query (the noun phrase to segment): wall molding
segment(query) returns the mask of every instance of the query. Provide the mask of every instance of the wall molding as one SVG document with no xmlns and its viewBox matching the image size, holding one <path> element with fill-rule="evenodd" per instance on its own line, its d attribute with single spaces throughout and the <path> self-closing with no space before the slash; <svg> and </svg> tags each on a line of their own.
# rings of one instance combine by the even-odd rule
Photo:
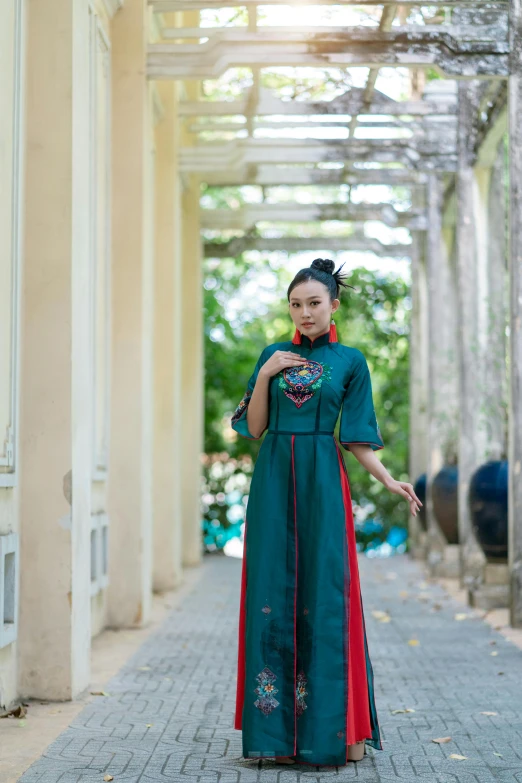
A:
<svg viewBox="0 0 522 783">
<path fill-rule="evenodd" d="M 94 428 L 92 459 L 93 481 L 103 481 L 107 478 L 110 422 L 110 385 L 111 283 L 111 185 L 110 181 L 111 163 L 111 57 L 110 42 L 98 17 L 93 13 L 91 20 L 90 78 L 91 82 L 90 96 L 90 152 L 91 160 L 90 167 L 91 209 L 90 232 L 91 282 L 91 322 L 93 389 L 92 418 Z M 104 140 L 104 159 L 99 167 L 100 150 L 97 143 L 99 137 L 99 114 L 100 84 L 99 71 L 100 57 L 102 57 L 104 114 L 105 125 L 102 129 Z M 106 232 L 100 243 L 98 202 L 101 192 L 105 201 L 103 220 Z M 103 345 L 99 345 L 98 330 L 101 318 Z M 102 278 L 103 291 L 100 299 L 99 292 L 100 274 Z M 102 396 L 99 406 L 99 383 L 103 383 Z M 102 250 L 102 258 L 97 257 L 100 246 Z M 100 371 L 100 360 L 104 366 Z M 104 378 L 100 382 L 100 372 Z M 101 350 L 104 356 L 98 355 Z"/>
<path fill-rule="evenodd" d="M 16 0 L 14 11 L 13 97 L 12 116 L 13 139 L 11 193 L 11 356 L 10 379 L 10 421 L 0 422 L 0 428 L 6 427 L 5 437 L 0 433 L 0 487 L 6 488 L 16 486 L 19 443 L 19 400 L 20 378 L 20 306 L 21 286 L 23 199 L 24 132 L 23 99 L 25 82 L 23 69 L 25 60 L 24 44 L 25 14 L 25 0 Z"/>
</svg>

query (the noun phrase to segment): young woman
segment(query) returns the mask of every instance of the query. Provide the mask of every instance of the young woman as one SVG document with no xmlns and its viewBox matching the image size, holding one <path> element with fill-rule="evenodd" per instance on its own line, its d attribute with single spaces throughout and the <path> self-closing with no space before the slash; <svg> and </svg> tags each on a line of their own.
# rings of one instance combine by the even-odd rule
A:
<svg viewBox="0 0 522 783">
<path fill-rule="evenodd" d="M 298 272 L 288 289 L 289 312 L 296 328 L 293 340 L 269 345 L 261 352 L 243 397 L 232 417 L 232 427 L 242 436 L 257 440 L 267 430 L 254 467 L 246 513 L 241 589 L 235 729 L 241 729 L 244 758 L 274 758 L 277 762 L 335 766 L 362 759 L 366 743 L 382 751 L 361 596 L 349 482 L 343 456 L 333 432 L 340 411 L 339 441 L 387 489 L 408 499 L 413 516 L 422 505 L 410 483 L 395 481 L 373 452 L 384 446 L 374 410 L 370 375 L 364 355 L 358 349 L 338 343 L 332 315 L 339 308 L 339 286 L 346 286 L 331 260 L 316 259 L 311 266 Z"/>
</svg>

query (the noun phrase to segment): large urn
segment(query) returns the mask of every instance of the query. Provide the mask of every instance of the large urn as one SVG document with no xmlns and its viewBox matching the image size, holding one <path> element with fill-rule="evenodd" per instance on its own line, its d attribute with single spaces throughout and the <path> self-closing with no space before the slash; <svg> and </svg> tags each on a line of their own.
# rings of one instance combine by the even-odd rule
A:
<svg viewBox="0 0 522 783">
<path fill-rule="evenodd" d="M 471 477 L 468 498 L 473 528 L 477 538 L 489 562 L 506 562 L 508 557 L 508 461 L 492 460 L 480 466 Z"/>
<path fill-rule="evenodd" d="M 458 544 L 458 466 L 454 465 L 444 465 L 434 478 L 432 485 L 432 497 L 433 511 L 437 521 L 449 544 Z"/>
</svg>

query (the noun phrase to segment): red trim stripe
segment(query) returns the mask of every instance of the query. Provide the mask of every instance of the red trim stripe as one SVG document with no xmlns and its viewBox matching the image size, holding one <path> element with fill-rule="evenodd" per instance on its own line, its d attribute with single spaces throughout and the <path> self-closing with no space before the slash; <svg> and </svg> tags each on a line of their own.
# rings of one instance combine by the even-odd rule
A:
<svg viewBox="0 0 522 783">
<path fill-rule="evenodd" d="M 298 548 L 297 525 L 297 494 L 295 470 L 295 464 L 294 447 L 295 435 L 292 435 L 291 442 L 291 455 L 293 484 L 294 506 L 294 529 L 295 551 L 295 576 L 294 599 L 294 693 L 294 755 L 296 754 L 297 744 L 297 699 L 296 688 L 297 666 L 297 640 L 296 631 L 297 599 L 298 575 Z"/>
<path fill-rule="evenodd" d="M 349 483 L 340 451 L 336 442 L 345 514 L 345 525 L 347 541 L 350 578 L 348 630 L 348 670 L 347 674 L 348 692 L 348 706 L 346 720 L 346 744 L 351 745 L 363 739 L 372 737 L 364 639 L 364 631 L 354 523 Z"/>
<path fill-rule="evenodd" d="M 241 730 L 242 726 L 242 717 L 244 701 L 246 667 L 245 662 L 245 644 L 246 622 L 246 546 L 247 524 L 245 519 L 243 559 L 242 564 L 241 589 L 239 621 L 238 644 L 237 682 L 236 689 L 236 704 L 234 724 L 234 728 Z"/>
</svg>

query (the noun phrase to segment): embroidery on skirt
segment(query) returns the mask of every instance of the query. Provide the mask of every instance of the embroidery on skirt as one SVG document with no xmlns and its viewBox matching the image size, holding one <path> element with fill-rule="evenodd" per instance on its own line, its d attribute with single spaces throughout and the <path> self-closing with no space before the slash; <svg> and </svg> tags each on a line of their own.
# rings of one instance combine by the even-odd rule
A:
<svg viewBox="0 0 522 783">
<path fill-rule="evenodd" d="M 247 407 L 251 397 L 253 393 L 247 388 L 243 397 L 236 408 L 232 416 L 231 421 L 232 424 L 236 423 L 240 418 L 243 412 Z"/>
<path fill-rule="evenodd" d="M 255 690 L 259 697 L 253 704 L 260 709 L 263 714 L 268 715 L 280 704 L 273 695 L 279 691 L 273 684 L 277 678 L 275 674 L 266 666 L 257 676 L 256 679 L 260 684 Z"/>
<path fill-rule="evenodd" d="M 299 409 L 305 402 L 313 397 L 317 390 L 319 390 L 323 382 L 331 380 L 331 374 L 332 368 L 330 365 L 312 360 L 309 360 L 304 364 L 294 367 L 287 368 L 282 371 L 279 378 L 279 386 L 285 395 L 294 402 Z"/>
<path fill-rule="evenodd" d="M 271 612 L 272 610 L 270 606 L 268 605 L 266 605 L 262 607 L 261 611 L 266 614 L 272 613 Z"/>
<path fill-rule="evenodd" d="M 297 677 L 296 693 L 297 699 L 297 703 L 296 710 L 298 717 L 302 714 L 307 707 L 305 702 L 305 698 L 308 694 L 305 687 L 307 683 L 307 680 L 303 671 L 301 671 Z"/>
</svg>

